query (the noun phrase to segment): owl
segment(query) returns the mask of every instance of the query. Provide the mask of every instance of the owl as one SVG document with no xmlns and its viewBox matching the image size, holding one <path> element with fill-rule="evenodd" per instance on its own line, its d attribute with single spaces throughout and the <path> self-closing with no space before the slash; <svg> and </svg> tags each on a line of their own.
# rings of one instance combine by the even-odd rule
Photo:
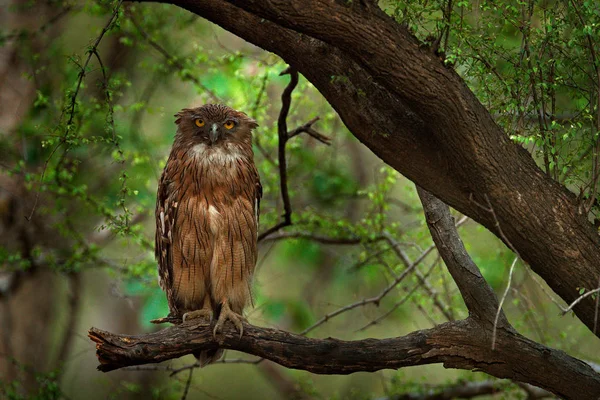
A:
<svg viewBox="0 0 600 400">
<path fill-rule="evenodd" d="M 156 220 L 155 252 L 158 263 L 160 286 L 166 293 L 171 316 L 182 317 L 183 321 L 197 318 L 209 323 L 216 319 L 213 334 L 218 334 L 227 320 L 231 321 L 242 335 L 243 309 L 252 301 L 251 284 L 257 258 L 257 236 L 260 202 L 262 191 L 259 175 L 254 163 L 252 145 L 252 131 L 258 124 L 245 114 L 224 105 L 208 104 L 197 108 L 184 109 L 175 115 L 177 130 L 171 152 L 159 182 L 155 215 Z M 222 351 L 211 352 L 196 354 L 202 366 L 220 358 Z"/>
</svg>

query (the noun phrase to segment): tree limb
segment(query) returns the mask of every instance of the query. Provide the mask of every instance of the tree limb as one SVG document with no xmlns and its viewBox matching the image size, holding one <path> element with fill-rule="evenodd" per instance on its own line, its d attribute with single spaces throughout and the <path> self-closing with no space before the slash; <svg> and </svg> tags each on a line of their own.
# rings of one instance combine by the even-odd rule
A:
<svg viewBox="0 0 600 400">
<path fill-rule="evenodd" d="M 554 350 L 533 342 L 510 330 L 498 329 L 497 350 L 490 349 L 491 331 L 489 325 L 483 326 L 473 319 L 466 320 L 443 324 L 427 330 L 416 331 L 406 336 L 382 340 L 372 339 L 345 341 L 334 339 L 313 339 L 278 330 L 244 324 L 244 335 L 240 338 L 238 333 L 231 324 L 226 324 L 223 334 L 214 339 L 211 326 L 186 323 L 156 332 L 139 336 L 119 335 L 93 328 L 89 332 L 89 336 L 95 343 L 100 364 L 98 369 L 105 372 L 128 366 L 165 361 L 196 352 L 221 348 L 241 351 L 271 360 L 289 368 L 304 370 L 320 374 L 348 374 L 361 371 L 373 371 L 436 363 L 443 363 L 445 367 L 471 370 L 476 369 L 500 377 L 529 383 L 543 388 L 565 398 L 596 399 L 600 393 L 600 375 L 596 374 L 590 366 L 558 350 Z"/>
</svg>

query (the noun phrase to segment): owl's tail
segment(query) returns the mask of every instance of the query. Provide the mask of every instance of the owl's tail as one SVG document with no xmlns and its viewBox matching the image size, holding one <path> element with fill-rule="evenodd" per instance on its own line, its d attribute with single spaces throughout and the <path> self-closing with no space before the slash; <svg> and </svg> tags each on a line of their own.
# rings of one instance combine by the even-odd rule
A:
<svg viewBox="0 0 600 400">
<path fill-rule="evenodd" d="M 210 350 L 192 353 L 197 359 L 201 368 L 207 365 L 215 362 L 219 360 L 223 356 L 224 350 L 222 349 L 217 349 L 213 350 Z"/>
</svg>

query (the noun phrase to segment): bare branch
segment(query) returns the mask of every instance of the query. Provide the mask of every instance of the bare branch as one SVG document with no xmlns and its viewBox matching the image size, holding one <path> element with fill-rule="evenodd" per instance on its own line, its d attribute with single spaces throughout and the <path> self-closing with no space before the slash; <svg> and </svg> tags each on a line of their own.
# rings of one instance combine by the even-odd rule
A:
<svg viewBox="0 0 600 400">
<path fill-rule="evenodd" d="M 386 239 L 383 237 L 378 237 L 374 239 L 370 239 L 358 237 L 343 237 L 323 236 L 318 234 L 314 234 L 309 232 L 300 231 L 298 232 L 280 232 L 268 235 L 262 239 L 265 241 L 277 241 L 287 239 L 305 239 L 324 244 L 335 245 L 356 245 L 362 243 L 371 243 Z"/>
<path fill-rule="evenodd" d="M 188 377 L 186 381 L 186 386 L 185 384 L 184 390 L 182 394 L 181 400 L 186 400 L 189 390 L 191 383 L 193 372 L 195 368 L 190 368 L 189 370 Z"/>
<path fill-rule="evenodd" d="M 322 143 L 326 145 L 331 145 L 331 138 L 328 137 L 319 133 L 312 128 L 312 125 L 317 122 L 321 118 L 316 117 L 311 120 L 305 124 L 298 127 L 293 130 L 288 132 L 288 140 L 302 133 L 306 133 L 315 139 Z"/>
<path fill-rule="evenodd" d="M 68 274 L 68 282 L 69 288 L 68 298 L 67 321 L 59 351 L 57 361 L 58 367 L 63 367 L 72 347 L 73 340 L 75 337 L 75 330 L 79 317 L 81 302 L 81 293 L 82 289 L 81 276 L 80 272 L 72 272 Z"/>
<path fill-rule="evenodd" d="M 373 304 L 378 306 L 383 298 L 412 272 L 413 272 L 418 265 L 424 260 L 434 247 L 432 246 L 424 251 L 418 258 L 399 275 L 385 288 L 376 296 L 362 299 L 362 300 L 347 305 L 327 314 L 315 323 L 301 332 L 300 335 L 305 335 L 319 326 L 330 320 L 330 319 L 355 308 L 369 304 Z"/>
<path fill-rule="evenodd" d="M 595 289 L 594 289 L 585 293 L 572 302 L 567 308 L 563 309 L 563 315 L 567 313 L 572 310 L 574 306 L 587 297 L 594 294 L 600 292 L 600 287 Z"/>
<path fill-rule="evenodd" d="M 298 83 L 299 76 L 297 70 L 290 67 L 280 73 L 280 75 L 290 74 L 290 81 L 284 90 L 281 97 L 282 103 L 277 123 L 278 131 L 278 156 L 281 198 L 282 198 L 284 209 L 283 220 L 257 236 L 259 242 L 272 233 L 292 224 L 292 209 L 289 195 L 287 177 L 286 145 L 289 138 L 287 127 L 287 117 L 290 109 L 291 101 L 291 95 Z"/>
<path fill-rule="evenodd" d="M 244 324 L 244 335 L 240 338 L 238 331 L 230 323 L 226 324 L 223 334 L 215 338 L 209 325 L 188 323 L 140 336 L 117 335 L 94 328 L 89 331 L 89 337 L 96 343 L 97 355 L 100 362 L 99 370 L 104 372 L 128 366 L 160 362 L 197 352 L 220 348 L 236 350 L 268 359 L 289 368 L 306 370 L 317 374 L 347 374 L 360 371 L 373 371 L 442 362 L 446 368 L 477 369 L 498 377 L 507 378 L 533 384 L 568 398 L 597 400 L 597 395 L 600 391 L 600 376 L 588 365 L 561 352 L 533 342 L 513 331 L 502 329 L 498 331 L 497 350 L 491 351 L 489 344 L 491 324 L 482 325 L 477 319 L 469 318 L 465 320 L 441 324 L 431 329 L 414 332 L 402 337 L 378 340 L 368 339 L 353 341 L 343 341 L 335 339 L 313 339 L 278 330 Z M 543 369 L 544 374 L 534 373 Z"/>
<path fill-rule="evenodd" d="M 492 349 L 495 349 L 496 335 L 498 323 L 500 317 L 502 312 L 502 308 L 510 290 L 511 286 L 514 269 L 516 264 L 519 259 L 518 257 L 515 257 L 510 267 L 508 281 L 504 292 L 498 305 L 495 316 L 494 321 L 492 340 Z"/>
<path fill-rule="evenodd" d="M 278 158 L 280 173 L 280 187 L 284 208 L 283 220 L 286 225 L 292 225 L 291 216 L 292 212 L 287 183 L 287 171 L 286 148 L 286 144 L 289 137 L 287 131 L 287 118 L 291 103 L 291 95 L 298 83 L 299 75 L 296 69 L 289 67 L 279 75 L 290 74 L 290 81 L 284 90 L 281 97 L 282 103 L 277 123 L 278 131 Z"/>
<path fill-rule="evenodd" d="M 390 315 L 398 308 L 408 300 L 409 300 L 414 292 L 421 287 L 422 283 L 421 279 L 419 284 L 415 285 L 411 290 L 405 289 L 406 293 L 402 298 L 398 301 L 386 312 L 382 315 L 366 324 L 362 327 L 356 330 L 356 332 L 360 332 L 365 330 L 372 326 L 379 324 L 379 323 Z M 423 279 L 426 279 L 427 277 L 435 267 L 438 261 L 436 260 L 430 268 L 425 275 L 421 275 Z M 415 274 L 416 272 L 419 270 L 415 270 Z"/>
<path fill-rule="evenodd" d="M 194 76 L 186 71 L 185 65 L 180 62 L 178 58 L 173 56 L 162 46 L 154 40 L 150 36 L 137 21 L 137 20 L 127 8 L 126 15 L 140 34 L 148 43 L 148 44 L 164 57 L 167 61 L 171 62 L 176 69 L 181 72 L 184 78 L 190 80 L 204 91 L 210 98 L 213 102 L 222 103 L 222 100 L 211 90 L 198 79 Z"/>
</svg>

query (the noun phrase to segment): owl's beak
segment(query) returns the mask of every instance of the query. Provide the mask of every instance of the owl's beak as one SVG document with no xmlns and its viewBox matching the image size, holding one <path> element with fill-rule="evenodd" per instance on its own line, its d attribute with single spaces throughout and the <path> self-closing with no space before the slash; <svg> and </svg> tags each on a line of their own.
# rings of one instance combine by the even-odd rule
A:
<svg viewBox="0 0 600 400">
<path fill-rule="evenodd" d="M 219 134 L 218 125 L 215 123 L 213 123 L 210 129 L 209 136 L 209 137 L 211 144 L 214 144 L 217 140 L 219 136 Z"/>
</svg>

